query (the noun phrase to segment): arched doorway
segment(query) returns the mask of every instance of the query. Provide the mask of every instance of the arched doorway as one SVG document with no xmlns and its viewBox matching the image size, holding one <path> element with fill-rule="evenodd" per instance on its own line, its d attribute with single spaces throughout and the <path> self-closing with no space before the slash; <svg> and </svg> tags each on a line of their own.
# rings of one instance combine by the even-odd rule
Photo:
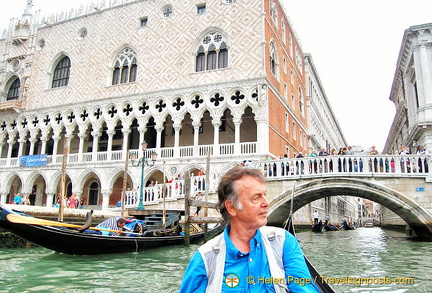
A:
<svg viewBox="0 0 432 293">
<path fill-rule="evenodd" d="M 98 205 L 99 201 L 99 194 L 100 194 L 99 190 L 100 190 L 98 182 L 91 182 L 88 189 L 88 205 Z"/>
</svg>

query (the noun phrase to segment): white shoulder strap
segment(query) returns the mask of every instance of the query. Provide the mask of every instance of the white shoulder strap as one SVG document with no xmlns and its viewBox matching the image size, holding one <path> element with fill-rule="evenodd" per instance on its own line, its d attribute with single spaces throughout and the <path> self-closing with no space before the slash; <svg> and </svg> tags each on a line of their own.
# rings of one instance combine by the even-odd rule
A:
<svg viewBox="0 0 432 293">
<path fill-rule="evenodd" d="M 269 264 L 271 275 L 274 279 L 286 280 L 284 267 L 283 262 L 283 247 L 285 239 L 285 232 L 283 229 L 279 228 L 265 226 L 260 229 Z M 275 282 L 274 286 L 276 293 L 283 293 L 290 292 L 285 282 Z"/>
<path fill-rule="evenodd" d="M 224 233 L 223 233 L 212 239 L 203 245 L 198 249 L 201 255 L 204 262 L 207 274 L 208 279 L 208 283 L 206 291 L 208 293 L 217 292 L 221 292 L 222 288 L 223 277 L 225 264 L 226 252 L 226 246 L 224 237 Z"/>
</svg>

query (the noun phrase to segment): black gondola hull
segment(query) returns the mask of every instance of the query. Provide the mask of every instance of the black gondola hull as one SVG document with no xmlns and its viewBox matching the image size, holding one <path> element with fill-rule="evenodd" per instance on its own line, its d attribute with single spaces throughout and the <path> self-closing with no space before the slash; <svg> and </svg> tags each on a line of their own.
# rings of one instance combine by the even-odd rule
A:
<svg viewBox="0 0 432 293">
<path fill-rule="evenodd" d="M 58 252 L 67 254 L 88 255 L 122 253 L 136 252 L 159 247 L 175 245 L 180 245 L 184 243 L 184 235 L 166 236 L 115 236 L 87 233 L 80 233 L 77 229 L 73 229 L 58 227 L 13 223 L 7 220 L 7 214 L 14 212 L 1 207 L 0 222 L 0 227 L 26 240 L 38 245 Z M 197 243 L 205 239 L 203 237 L 211 237 L 218 232 L 211 230 L 206 234 L 202 232 L 190 235 L 190 243 Z"/>
</svg>

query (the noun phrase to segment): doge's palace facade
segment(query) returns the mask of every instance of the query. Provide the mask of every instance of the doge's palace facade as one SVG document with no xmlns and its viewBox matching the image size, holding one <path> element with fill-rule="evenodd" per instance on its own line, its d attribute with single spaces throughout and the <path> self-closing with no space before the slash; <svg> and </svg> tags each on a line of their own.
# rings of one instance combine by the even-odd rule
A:
<svg viewBox="0 0 432 293">
<path fill-rule="evenodd" d="M 156 164 L 145 168 L 145 182 L 170 180 L 180 174 L 197 175 L 199 169 L 206 169 L 206 157 L 210 156 L 211 165 L 210 178 L 214 178 L 243 160 L 260 161 L 266 156 L 281 156 L 289 149 L 289 156 L 308 150 L 307 117 L 305 106 L 304 58 L 302 50 L 278 1 L 272 0 L 233 1 L 227 0 L 210 0 L 198 5 L 189 1 L 115 0 L 99 2 L 46 17 L 33 12 L 30 0 L 20 20 L 13 20 L 0 37 L 0 192 L 2 203 L 10 202 L 15 194 L 32 195 L 34 205 L 51 206 L 55 201 L 64 169 L 68 195 L 75 193 L 84 200 L 86 205 L 107 209 L 120 199 L 124 173 L 127 168 L 127 188 L 136 189 L 140 184 L 141 168 L 124 166 L 130 150 L 149 158 L 154 151 L 159 155 Z M 148 145 L 147 151 L 141 153 L 140 144 L 145 141 Z M 29 165 L 32 159 L 45 162 L 37 166 Z"/>
</svg>

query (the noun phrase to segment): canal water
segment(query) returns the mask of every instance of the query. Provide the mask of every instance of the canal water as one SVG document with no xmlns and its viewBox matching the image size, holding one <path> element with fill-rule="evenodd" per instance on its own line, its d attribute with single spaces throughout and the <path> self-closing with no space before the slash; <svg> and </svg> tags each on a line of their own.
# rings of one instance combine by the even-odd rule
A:
<svg viewBox="0 0 432 293">
<path fill-rule="evenodd" d="M 0 292 L 146 292 L 156 292 L 161 293 L 178 292 L 182 276 L 191 256 L 199 246 L 193 245 L 189 247 L 178 246 L 135 253 L 94 256 L 72 256 L 61 254 L 42 248 L 0 249 Z M 384 231 L 379 228 L 360 228 L 353 231 L 327 232 L 320 233 L 302 232 L 297 234 L 303 249 L 310 260 L 324 278 L 338 284 L 333 286 L 337 292 L 392 292 L 396 293 L 409 292 L 432 292 L 432 246 L 430 242 L 416 242 L 406 237 L 403 233 Z M 350 282 L 355 284 L 339 284 Z"/>
</svg>

